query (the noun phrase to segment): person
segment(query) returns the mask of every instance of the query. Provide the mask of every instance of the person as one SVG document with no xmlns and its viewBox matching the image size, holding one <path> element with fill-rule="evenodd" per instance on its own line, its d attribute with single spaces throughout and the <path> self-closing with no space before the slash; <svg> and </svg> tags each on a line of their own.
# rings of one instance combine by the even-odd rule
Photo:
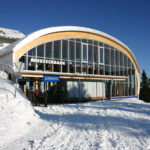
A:
<svg viewBox="0 0 150 150">
<path fill-rule="evenodd" d="M 48 94 L 46 90 L 44 90 L 44 102 L 46 108 L 47 106 L 47 102 Z"/>
<path fill-rule="evenodd" d="M 35 103 L 35 106 L 37 106 L 38 101 L 38 97 L 39 93 L 38 90 L 35 90 L 34 95 L 35 93 L 35 99 L 36 97 L 35 101 L 36 99 Z"/>
</svg>

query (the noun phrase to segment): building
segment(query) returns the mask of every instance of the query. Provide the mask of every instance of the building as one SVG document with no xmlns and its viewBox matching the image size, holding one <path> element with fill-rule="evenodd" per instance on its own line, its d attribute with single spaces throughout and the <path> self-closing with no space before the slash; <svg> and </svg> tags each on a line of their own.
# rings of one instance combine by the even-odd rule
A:
<svg viewBox="0 0 150 150">
<path fill-rule="evenodd" d="M 0 50 L 1 50 L 12 43 L 21 38 L 25 37 L 25 36 L 21 31 L 9 29 L 4 28 L 0 28 Z"/>
<path fill-rule="evenodd" d="M 12 66 L 15 71 L 19 73 L 19 82 L 22 86 L 26 94 L 28 89 L 33 90 L 39 86 L 40 90 L 47 89 L 49 96 L 49 102 L 55 102 L 59 100 L 59 102 L 91 99 L 95 100 L 100 99 L 114 99 L 132 97 L 138 97 L 140 88 L 140 78 L 139 76 L 140 70 L 135 57 L 131 50 L 123 43 L 115 38 L 103 32 L 88 28 L 72 26 L 63 26 L 59 27 L 53 27 L 40 30 L 33 33 L 3 49 L 0 53 L 0 62 L 7 63 Z"/>
</svg>

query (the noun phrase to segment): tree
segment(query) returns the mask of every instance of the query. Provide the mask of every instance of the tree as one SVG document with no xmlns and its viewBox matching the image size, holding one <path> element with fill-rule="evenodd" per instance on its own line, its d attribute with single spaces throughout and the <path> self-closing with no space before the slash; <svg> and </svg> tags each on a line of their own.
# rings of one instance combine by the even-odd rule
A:
<svg viewBox="0 0 150 150">
<path fill-rule="evenodd" d="M 146 102 L 150 102 L 150 93 L 149 80 L 145 71 L 146 70 L 143 70 L 141 80 L 141 86 L 140 95 L 140 99 L 146 101 Z"/>
</svg>

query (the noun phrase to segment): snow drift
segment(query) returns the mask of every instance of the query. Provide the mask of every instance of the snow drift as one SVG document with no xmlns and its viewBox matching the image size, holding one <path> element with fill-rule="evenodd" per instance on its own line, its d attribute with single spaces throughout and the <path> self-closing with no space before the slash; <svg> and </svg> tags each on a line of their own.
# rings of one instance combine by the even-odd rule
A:
<svg viewBox="0 0 150 150">
<path fill-rule="evenodd" d="M 23 135 L 33 126 L 35 120 L 36 121 L 37 120 L 37 116 L 31 104 L 27 99 L 24 94 L 20 89 L 16 88 L 14 84 L 9 80 L 4 77 L 8 77 L 7 76 L 4 72 L 0 72 L 0 121 L 0 149 L 6 144 L 12 142 Z M 16 91 L 16 99 L 15 96 L 15 89 Z"/>
</svg>

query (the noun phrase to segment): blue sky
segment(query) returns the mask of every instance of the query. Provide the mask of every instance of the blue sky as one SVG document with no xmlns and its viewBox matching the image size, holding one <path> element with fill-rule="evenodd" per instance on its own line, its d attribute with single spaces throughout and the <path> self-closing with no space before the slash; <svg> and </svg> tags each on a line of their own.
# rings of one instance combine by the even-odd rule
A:
<svg viewBox="0 0 150 150">
<path fill-rule="evenodd" d="M 150 78 L 150 19 L 150 0 L 0 0 L 0 16 L 1 20 L 0 23 L 0 27 L 2 27 L 20 30 L 26 35 L 40 29 L 55 26 L 71 25 L 76 26 L 82 26 L 91 28 L 99 30 L 104 32 L 115 37 L 121 41 L 125 44 L 131 49 L 135 56 L 138 62 L 141 72 L 144 68 Z"/>
</svg>

